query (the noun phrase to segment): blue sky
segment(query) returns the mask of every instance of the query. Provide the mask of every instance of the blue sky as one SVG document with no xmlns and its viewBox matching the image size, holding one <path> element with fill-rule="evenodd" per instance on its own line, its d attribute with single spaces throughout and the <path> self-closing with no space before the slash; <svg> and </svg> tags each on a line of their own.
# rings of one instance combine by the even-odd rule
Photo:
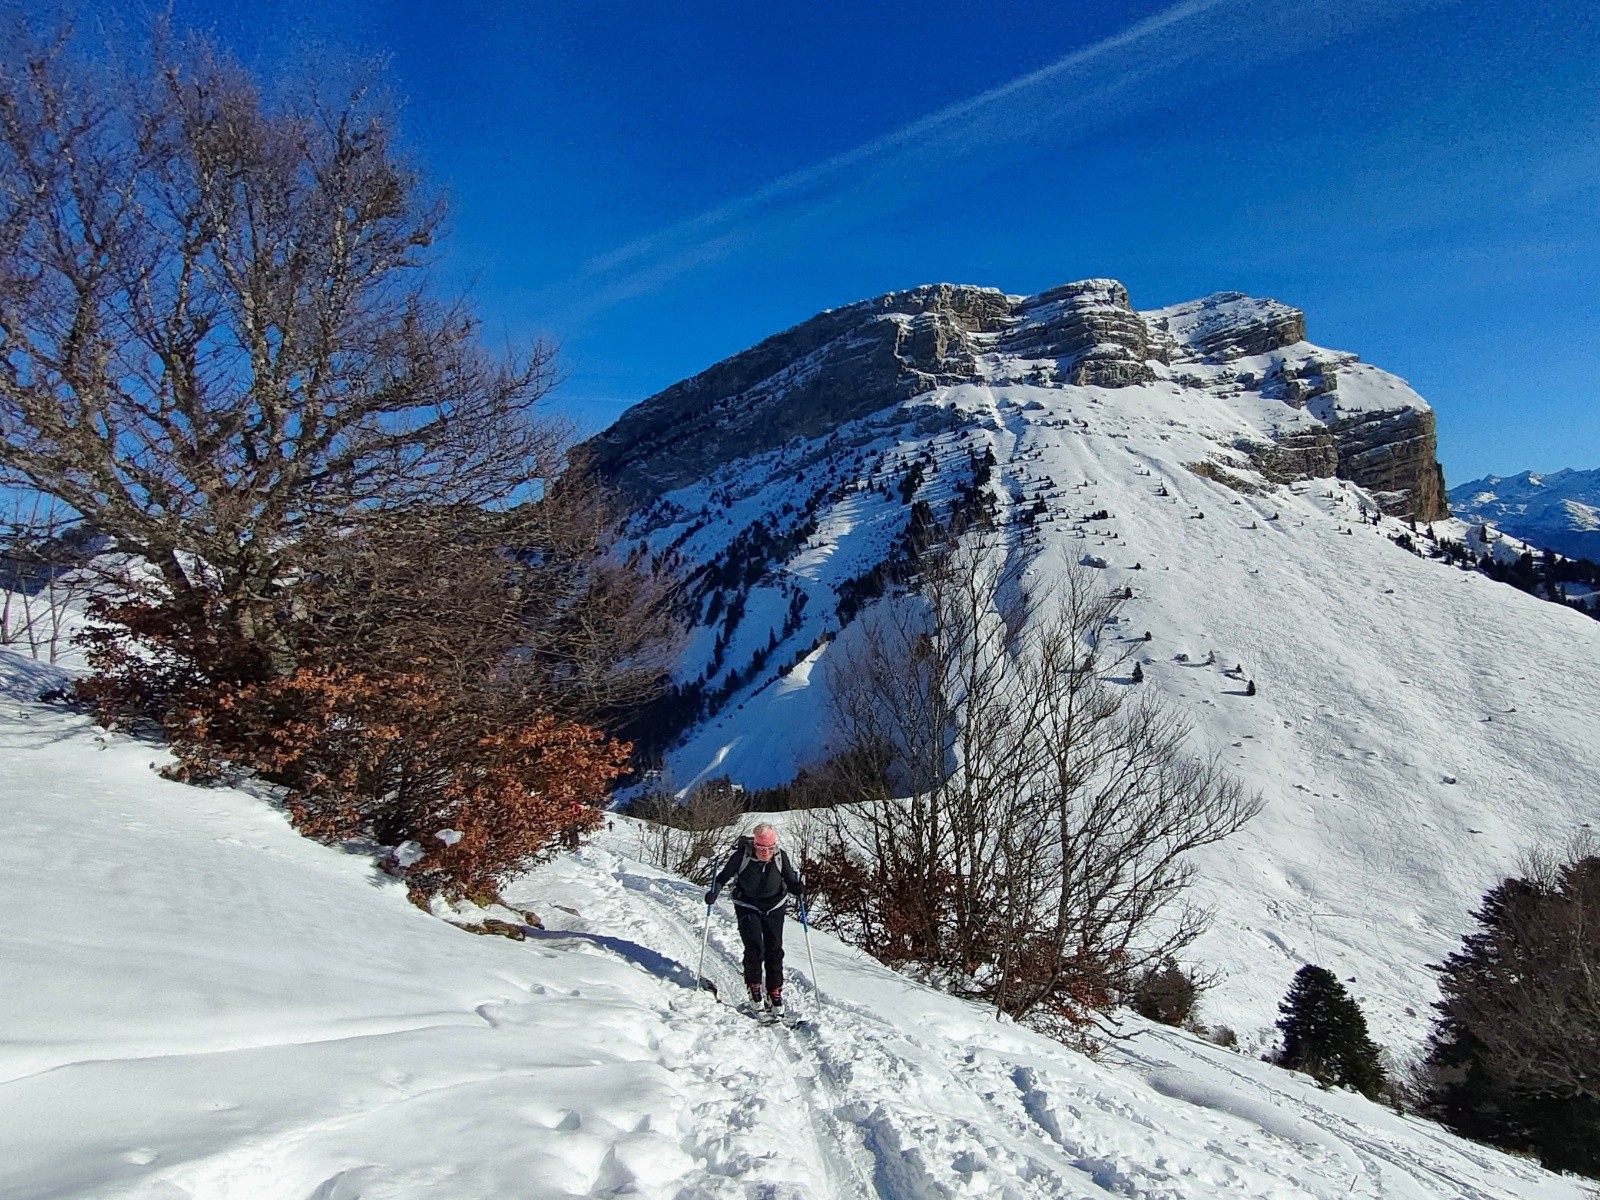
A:
<svg viewBox="0 0 1600 1200">
<path fill-rule="evenodd" d="M 1579 0 L 1191 0 L 1178 4 L 808 2 L 804 3 L 358 3 L 353 0 L 277 0 L 272 6 L 173 0 L 174 23 L 208 30 L 264 76 L 310 55 L 383 56 L 412 153 L 448 192 L 455 217 L 443 270 L 470 285 L 492 339 L 547 335 L 560 343 L 567 377 L 554 404 L 593 430 L 639 399 L 823 308 L 923 282 L 954 280 L 1027 293 L 1088 275 L 1120 278 L 1142 308 L 1227 289 L 1273 296 L 1307 310 L 1309 337 L 1401 374 L 1438 409 L 1441 457 L 1452 485 L 1485 473 L 1600 466 L 1600 17 Z"/>
</svg>

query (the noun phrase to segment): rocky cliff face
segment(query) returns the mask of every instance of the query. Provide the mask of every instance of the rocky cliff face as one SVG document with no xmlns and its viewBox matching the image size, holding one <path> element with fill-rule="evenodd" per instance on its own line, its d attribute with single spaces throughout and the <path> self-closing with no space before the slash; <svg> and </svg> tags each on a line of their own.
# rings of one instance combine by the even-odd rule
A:
<svg viewBox="0 0 1600 1200">
<path fill-rule="evenodd" d="M 1304 313 L 1274 300 L 1253 298 L 1237 292 L 1224 292 L 1147 314 L 1155 328 L 1192 353 L 1203 358 L 1222 361 L 1262 355 L 1305 340 Z"/>
<path fill-rule="evenodd" d="M 1152 357 L 1150 329 L 1131 307 L 1125 287 L 1113 280 L 1090 280 L 1064 285 L 1016 303 L 1008 315 L 1012 323 L 999 340 L 997 350 L 1023 359 L 1055 359 L 1061 364 L 1059 376 L 1074 386 L 1091 385 L 1117 387 L 1154 380 L 1155 376 L 1147 361 Z"/>
<path fill-rule="evenodd" d="M 1325 432 L 1288 434 L 1250 454 L 1255 467 L 1272 482 L 1287 483 L 1302 479 L 1334 476 L 1352 481 L 1372 493 L 1385 513 L 1425 521 L 1443 520 L 1451 514 L 1446 499 L 1442 469 L 1435 459 L 1435 423 L 1432 411 L 1401 410 L 1356 416 L 1331 424 Z"/>
<path fill-rule="evenodd" d="M 1274 482 L 1336 474 L 1369 489 L 1388 512 L 1428 521 L 1448 515 L 1436 455 L 1433 414 L 1404 387 L 1386 396 L 1356 356 L 1321 350 L 1305 342 L 1304 314 L 1279 302 L 1229 292 L 1143 314 L 1133 309 L 1125 287 L 1111 279 L 1072 282 L 1031 297 L 1009 296 L 993 289 L 943 284 L 892 293 L 820 314 L 641 402 L 586 446 L 595 471 L 633 501 L 643 502 L 700 478 L 722 464 L 778 447 L 797 437 L 820 437 L 840 425 L 941 387 L 997 379 L 1025 364 L 1034 377 L 1070 387 L 1126 388 L 1173 378 L 1182 386 L 1255 392 L 1303 413 L 1252 454 L 1260 471 Z"/>
<path fill-rule="evenodd" d="M 997 290 L 941 284 L 895 293 L 824 312 L 643 401 L 587 445 L 597 472 L 631 498 L 642 501 L 694 480 L 721 463 L 769 449 L 798 436 L 817 436 L 840 424 L 934 388 L 974 378 L 980 341 L 1011 323 L 1011 301 Z"/>
<path fill-rule="evenodd" d="M 1332 476 L 1349 479 L 1370 492 L 1387 513 L 1432 522 L 1449 516 L 1442 471 L 1437 462 L 1435 417 L 1428 407 L 1401 393 L 1385 398 L 1366 377 L 1373 372 L 1354 355 L 1318 349 L 1305 341 L 1305 316 L 1298 310 L 1271 299 L 1255 299 L 1239 293 L 1222 293 L 1144 315 L 1156 333 L 1170 343 L 1169 359 L 1181 371 L 1183 363 L 1240 366 L 1234 383 L 1315 416 L 1318 428 L 1285 433 L 1251 455 L 1260 471 L 1274 482 Z"/>
<path fill-rule="evenodd" d="M 1427 522 L 1450 517 L 1442 469 L 1436 458 L 1435 415 L 1428 410 L 1403 409 L 1346 418 L 1332 424 L 1332 433 L 1338 453 L 1337 474 L 1374 493 L 1388 513 Z"/>
</svg>

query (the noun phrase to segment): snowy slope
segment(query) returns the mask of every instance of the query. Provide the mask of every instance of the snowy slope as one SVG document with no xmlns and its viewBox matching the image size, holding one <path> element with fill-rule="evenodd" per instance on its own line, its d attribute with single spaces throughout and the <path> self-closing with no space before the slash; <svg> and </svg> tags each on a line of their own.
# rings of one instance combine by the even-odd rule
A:
<svg viewBox="0 0 1600 1200">
<path fill-rule="evenodd" d="M 0 1196 L 242 1200 L 633 1196 L 669 1198 L 1006 1197 L 1452 1197 L 1578 1200 L 1583 1190 L 1522 1160 L 1463 1143 L 1431 1126 L 1165 1029 L 1146 1030 L 1094 1063 L 963 1003 L 905 981 L 823 935 L 813 938 L 822 991 L 811 988 L 798 936 L 791 941 L 791 994 L 817 1017 L 811 1030 L 761 1029 L 692 986 L 701 909 L 697 889 L 628 859 L 629 829 L 538 871 L 508 897 L 541 913 L 551 927 L 522 942 L 468 935 L 415 908 L 361 856 L 304 842 L 268 803 L 236 791 L 195 789 L 163 781 L 149 769 L 161 752 L 27 699 L 54 676 L 0 651 L 0 786 L 9 826 L 0 850 Z M 729 913 L 716 914 L 709 970 L 731 987 L 736 942 Z"/>
<path fill-rule="evenodd" d="M 1255 357 L 1149 363 L 1156 381 L 1113 389 L 1042 381 L 1044 365 L 996 354 L 981 365 L 987 381 L 938 389 L 819 438 L 734 462 L 698 484 L 668 493 L 636 515 L 630 531 L 693 572 L 737 543 L 759 517 L 776 531 L 797 527 L 811 502 L 814 524 L 748 589 L 743 617 L 727 635 L 727 604 L 704 619 L 679 668 L 685 680 L 707 671 L 719 627 L 727 641 L 716 683 L 773 648 L 718 709 L 667 755 L 667 777 L 678 789 L 720 773 L 752 787 L 778 783 L 827 752 L 824 670 L 840 587 L 882 558 L 908 520 L 901 488 L 920 461 L 923 472 L 910 497 L 944 513 L 983 453 L 992 451 L 999 526 L 1040 579 L 1086 557 L 1104 562 L 1107 585 L 1135 592 L 1123 615 L 1128 637 L 1153 636 L 1141 653 L 1145 678 L 1194 723 L 1196 753 L 1219 753 L 1268 803 L 1251 828 L 1202 859 L 1201 896 L 1218 910 L 1213 931 L 1196 950 L 1227 977 L 1207 1001 L 1207 1015 L 1262 1043 L 1293 971 L 1313 960 L 1350 979 L 1381 1039 L 1404 1059 L 1424 1036 L 1435 986 L 1427 966 L 1453 949 L 1482 893 L 1536 843 L 1560 844 L 1583 823 L 1600 820 L 1592 785 L 1600 770 L 1600 623 L 1405 550 L 1393 539 L 1429 535 L 1378 513 L 1376 499 L 1337 479 L 1271 485 L 1242 450 L 1364 412 L 1427 407 L 1399 378 L 1304 341 Z M 1338 361 L 1338 389 L 1297 405 L 1264 393 L 1258 381 L 1294 363 Z M 1433 532 L 1460 541 L 1472 532 L 1460 521 L 1438 521 Z M 1189 337 L 1179 308 L 1150 314 Z M 805 596 L 798 625 L 783 633 L 796 594 Z"/>
<path fill-rule="evenodd" d="M 1463 520 L 1488 523 L 1537 547 L 1551 549 L 1565 555 L 1600 561 L 1600 470 L 1581 471 L 1565 469 L 1549 473 L 1524 472 L 1511 477 L 1488 476 L 1453 487 L 1449 493 L 1452 511 Z"/>
</svg>

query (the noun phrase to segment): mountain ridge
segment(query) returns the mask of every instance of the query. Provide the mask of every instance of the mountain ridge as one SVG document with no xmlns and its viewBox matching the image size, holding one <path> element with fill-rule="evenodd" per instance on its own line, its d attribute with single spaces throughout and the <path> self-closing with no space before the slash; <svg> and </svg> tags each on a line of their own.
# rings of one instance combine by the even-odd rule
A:
<svg viewBox="0 0 1600 1200">
<path fill-rule="evenodd" d="M 1204 386 L 1239 386 L 1306 415 L 1259 448 L 1264 466 L 1281 481 L 1336 475 L 1372 490 L 1385 510 L 1424 521 L 1447 517 L 1432 409 L 1409 389 L 1386 407 L 1348 402 L 1339 385 L 1359 357 L 1306 343 L 1304 312 L 1277 301 L 1227 291 L 1160 309 L 1135 311 L 1124 286 L 1101 277 L 1070 283 L 1028 297 L 990 288 L 942 283 L 893 292 L 818 314 L 638 403 L 583 448 L 597 474 L 635 504 L 646 503 L 734 459 L 770 450 L 795 437 L 815 437 L 855 419 L 941 387 L 986 381 L 1008 367 L 1038 382 L 1119 388 L 1171 379 L 1190 387 L 1203 382 L 1186 365 L 1242 365 L 1233 379 L 1208 378 Z"/>
</svg>

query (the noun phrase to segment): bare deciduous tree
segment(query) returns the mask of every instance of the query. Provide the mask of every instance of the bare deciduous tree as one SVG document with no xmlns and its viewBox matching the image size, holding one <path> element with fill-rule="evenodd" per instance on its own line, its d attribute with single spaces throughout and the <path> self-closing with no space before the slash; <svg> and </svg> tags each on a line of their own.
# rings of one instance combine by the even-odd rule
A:
<svg viewBox="0 0 1600 1200">
<path fill-rule="evenodd" d="M 201 43 L 178 47 L 158 31 L 149 58 L 120 73 L 77 51 L 68 34 L 41 43 L 13 18 L 0 57 L 0 480 L 55 497 L 155 579 L 102 602 L 87 637 L 93 675 L 78 688 L 111 716 L 158 716 L 186 778 L 246 768 L 282 785 L 295 823 L 315 837 L 416 841 L 425 851 L 406 868 L 417 890 L 482 892 L 598 821 L 597 806 L 624 767 L 629 748 L 603 733 L 621 709 L 660 685 L 666 630 L 660 580 L 610 545 L 603 498 L 581 473 L 565 471 L 565 430 L 532 410 L 552 381 L 550 348 L 491 356 L 463 299 L 441 294 L 427 272 L 444 211 L 393 147 L 389 117 L 372 91 L 312 81 L 272 98 Z"/>
<path fill-rule="evenodd" d="M 96 576 L 87 569 L 91 536 L 56 505 L 38 493 L 10 495 L 9 517 L 0 523 L 0 645 L 13 646 L 42 661 L 56 663 L 73 632 L 69 623 L 95 591 Z"/>
<path fill-rule="evenodd" d="M 926 560 L 918 590 L 879 604 L 827 667 L 839 742 L 858 775 L 858 802 L 830 811 L 812 879 L 826 899 L 825 921 L 876 955 L 920 968 L 952 990 L 986 999 L 1008 1014 L 1067 1032 L 1091 1010 L 1113 1004 L 1144 969 L 1165 962 L 1199 935 L 1206 914 L 1184 899 L 1193 874 L 1185 855 L 1236 832 L 1260 806 L 1214 762 L 1192 758 L 1185 724 L 1143 691 L 1133 693 L 1115 675 L 1137 643 L 1115 641 L 1110 627 L 1120 600 L 1100 587 L 1087 570 L 1069 569 L 1055 585 L 1028 590 L 1026 577 L 993 545 L 970 537 Z"/>
<path fill-rule="evenodd" d="M 426 270 L 444 212 L 393 148 L 386 114 L 372 93 L 361 88 L 330 98 L 312 86 L 268 102 L 239 69 L 198 46 L 173 51 L 160 36 L 144 67 L 119 75 L 76 52 L 66 34 L 41 42 L 13 17 L 0 56 L 0 476 L 53 496 L 157 570 L 172 602 L 221 611 L 242 643 L 260 647 L 277 674 L 293 669 L 294 652 L 279 632 L 275 594 L 305 548 L 373 509 L 506 503 L 559 468 L 560 431 L 529 413 L 552 379 L 547 346 L 499 359 L 480 350 L 476 322 L 461 301 L 438 297 Z"/>
</svg>

